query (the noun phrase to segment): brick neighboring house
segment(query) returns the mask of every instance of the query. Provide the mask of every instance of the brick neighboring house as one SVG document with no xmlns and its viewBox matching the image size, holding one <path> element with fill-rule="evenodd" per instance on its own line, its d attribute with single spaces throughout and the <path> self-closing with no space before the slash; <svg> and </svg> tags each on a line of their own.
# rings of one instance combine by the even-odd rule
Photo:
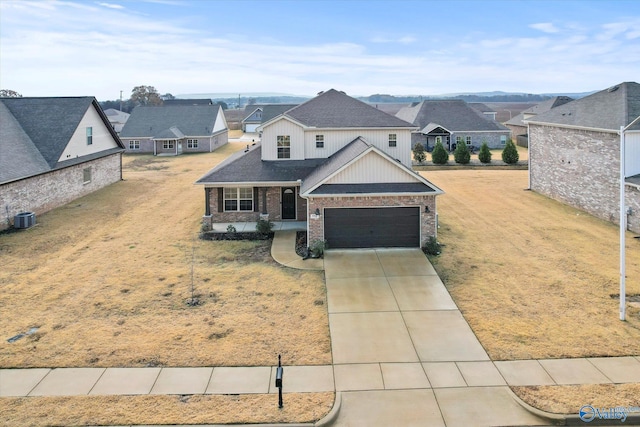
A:
<svg viewBox="0 0 640 427">
<path fill-rule="evenodd" d="M 529 183 L 530 189 L 609 221 L 619 224 L 620 152 L 620 130 L 633 122 L 640 116 L 640 84 L 633 82 L 624 82 L 586 97 L 561 105 L 527 120 L 529 139 Z M 627 225 L 629 230 L 640 233 L 640 119 L 626 131 L 625 170 L 625 206 L 631 209 L 631 214 L 627 216 Z"/>
<path fill-rule="evenodd" d="M 503 148 L 512 134 L 509 129 L 486 116 L 480 111 L 472 107 L 463 100 L 426 100 L 401 109 L 395 116 L 413 124 L 420 128 L 412 133 L 412 146 L 419 142 L 424 146 L 427 151 L 431 151 L 438 140 L 450 151 L 454 151 L 454 144 L 461 143 L 466 143 L 468 147 L 478 149 L 484 141 L 492 149 Z"/>
<path fill-rule="evenodd" d="M 232 156 L 197 181 L 205 190 L 205 224 L 258 220 L 261 216 L 278 221 L 307 221 L 308 242 L 326 240 L 330 248 L 385 247 L 419 247 L 436 234 L 436 196 L 443 192 L 411 169 L 411 133 L 415 126 L 335 90 L 331 89 L 306 102 L 272 118 L 256 129 L 262 133 L 262 142 Z"/>
<path fill-rule="evenodd" d="M 546 112 L 556 107 L 567 103 L 573 100 L 573 98 L 566 96 L 557 96 L 545 101 L 544 101 L 525 110 L 504 123 L 511 131 L 516 144 L 523 147 L 527 147 L 528 143 L 527 126 L 524 120 L 530 120 L 535 116 Z"/>
<path fill-rule="evenodd" d="M 121 166 L 121 157 L 124 147 L 100 106 L 94 97 L 34 98 L 0 98 L 0 207 L 1 215 L 0 230 L 11 226 L 15 215 L 22 212 L 43 213 L 118 181 L 122 179 Z"/>
<path fill-rule="evenodd" d="M 127 153 L 146 153 L 170 155 L 177 155 L 185 153 L 210 152 L 228 143 L 228 129 L 226 120 L 221 106 L 209 104 L 199 105 L 176 103 L 160 106 L 139 106 L 134 109 L 120 133 L 120 137 L 125 147 Z"/>
</svg>

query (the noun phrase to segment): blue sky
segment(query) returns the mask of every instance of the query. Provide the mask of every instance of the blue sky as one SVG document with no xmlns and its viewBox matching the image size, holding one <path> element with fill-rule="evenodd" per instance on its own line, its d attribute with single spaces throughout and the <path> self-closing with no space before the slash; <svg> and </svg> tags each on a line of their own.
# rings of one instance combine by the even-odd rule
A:
<svg viewBox="0 0 640 427">
<path fill-rule="evenodd" d="M 100 100 L 128 97 L 134 85 L 154 85 L 160 93 L 285 93 L 308 96 L 333 87 L 354 96 L 381 93 L 400 95 L 429 95 L 497 90 L 528 93 L 581 92 L 603 89 L 622 81 L 640 81 L 640 1 L 559 1 L 421 1 L 311 1 L 134 0 L 62 1 L 0 0 L 0 86 L 28 96 L 61 96 L 94 95 Z"/>
</svg>

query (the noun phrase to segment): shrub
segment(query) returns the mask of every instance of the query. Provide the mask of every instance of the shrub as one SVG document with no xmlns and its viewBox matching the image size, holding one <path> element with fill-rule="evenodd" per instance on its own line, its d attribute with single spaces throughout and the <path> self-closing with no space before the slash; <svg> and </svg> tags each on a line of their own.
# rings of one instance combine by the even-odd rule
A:
<svg viewBox="0 0 640 427">
<path fill-rule="evenodd" d="M 433 152 L 431 154 L 433 163 L 442 165 L 448 163 L 449 155 L 440 141 L 438 141 L 435 145 Z"/>
<path fill-rule="evenodd" d="M 454 152 L 454 159 L 456 163 L 463 164 L 468 164 L 470 161 L 470 154 L 469 149 L 468 149 L 466 144 L 461 142 L 462 143 L 458 143 Z"/>
<path fill-rule="evenodd" d="M 437 240 L 434 236 L 430 236 L 429 239 L 425 245 L 422 249 L 425 254 L 430 255 L 439 255 L 441 252 L 441 246 L 437 241 Z"/>
<path fill-rule="evenodd" d="M 426 156 L 425 152 L 424 147 L 420 142 L 416 143 L 413 149 L 413 155 L 415 160 L 420 164 L 421 164 L 426 160 Z"/>
<path fill-rule="evenodd" d="M 270 234 L 272 229 L 274 225 L 272 221 L 265 219 L 260 218 L 257 222 L 256 225 L 256 230 L 259 234 L 263 235 L 267 235 Z"/>
<path fill-rule="evenodd" d="M 231 224 L 230 223 L 227 227 L 227 232 L 230 233 L 236 233 L 237 231 L 235 227 Z"/>
<path fill-rule="evenodd" d="M 509 164 L 513 164 L 517 163 L 519 159 L 519 155 L 516 148 L 511 139 L 506 141 L 506 145 L 502 153 L 502 159 L 505 163 Z"/>
<path fill-rule="evenodd" d="M 322 258 L 325 250 L 328 249 L 328 245 L 326 241 L 324 240 L 316 240 L 311 243 L 311 244 L 309 248 L 311 253 L 311 257 L 316 258 Z"/>
<path fill-rule="evenodd" d="M 491 162 L 491 157 L 492 155 L 486 142 L 483 142 L 480 149 L 478 156 L 478 158 L 481 162 L 486 164 Z"/>
</svg>

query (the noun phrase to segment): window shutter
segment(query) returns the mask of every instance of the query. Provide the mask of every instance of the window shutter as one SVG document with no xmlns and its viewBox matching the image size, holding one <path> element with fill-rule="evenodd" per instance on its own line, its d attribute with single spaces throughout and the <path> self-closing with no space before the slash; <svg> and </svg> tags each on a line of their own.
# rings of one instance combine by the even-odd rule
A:
<svg viewBox="0 0 640 427">
<path fill-rule="evenodd" d="M 224 210 L 224 199 L 223 188 L 218 188 L 218 212 L 223 212 Z"/>
<path fill-rule="evenodd" d="M 253 202 L 254 212 L 259 212 L 259 188 L 255 187 L 253 189 Z"/>
</svg>

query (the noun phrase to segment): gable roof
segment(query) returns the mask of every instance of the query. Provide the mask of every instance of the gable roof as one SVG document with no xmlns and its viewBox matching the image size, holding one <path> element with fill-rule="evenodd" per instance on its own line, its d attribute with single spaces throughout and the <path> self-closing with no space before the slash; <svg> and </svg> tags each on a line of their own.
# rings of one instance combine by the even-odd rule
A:
<svg viewBox="0 0 640 427">
<path fill-rule="evenodd" d="M 308 127 L 327 128 L 415 128 L 412 124 L 384 112 L 334 89 L 321 93 L 316 97 L 285 112 L 284 115 Z"/>
<path fill-rule="evenodd" d="M 523 122 L 525 115 L 536 115 L 541 114 L 561 105 L 565 104 L 568 102 L 573 101 L 573 98 L 566 96 L 557 96 L 552 98 L 545 101 L 539 103 L 523 111 L 506 122 L 506 124 L 518 126 L 525 126 L 527 125 Z"/>
<path fill-rule="evenodd" d="M 253 109 L 250 114 L 245 117 L 242 121 L 243 123 L 250 122 L 256 122 L 260 123 L 262 120 L 262 114 L 258 115 L 257 113 L 260 112 L 261 114 L 262 110 L 262 107 L 258 107 L 254 109 Z"/>
<path fill-rule="evenodd" d="M 262 123 L 265 123 L 270 120 L 280 115 L 293 108 L 298 106 L 300 104 L 268 104 L 263 106 Z"/>
<path fill-rule="evenodd" d="M 412 123 L 422 129 L 431 123 L 447 129 L 453 132 L 496 131 L 510 131 L 506 127 L 486 117 L 484 114 L 470 106 L 463 100 L 425 100 L 414 106 L 405 107 L 398 112 L 396 116 Z"/>
<path fill-rule="evenodd" d="M 619 132 L 620 128 L 628 125 L 640 115 L 640 84 L 633 82 L 624 82 L 609 88 L 559 106 L 525 121 L 527 123 L 533 123 L 554 124 L 567 127 L 587 128 Z M 640 123 L 636 123 L 630 130 L 640 130 Z"/>
<path fill-rule="evenodd" d="M 172 105 L 170 106 L 138 106 L 132 112 L 120 134 L 120 138 L 158 138 L 162 135 L 166 135 L 169 130 L 174 127 L 179 129 L 181 133 L 187 136 L 208 136 L 212 134 L 220 108 L 220 105 Z"/>
<path fill-rule="evenodd" d="M 30 97 L 28 98 L 0 98 L 0 183 L 21 179 L 92 159 L 122 151 L 124 147 L 95 98 L 91 97 Z M 118 147 L 87 156 L 80 157 L 72 160 L 58 161 L 86 113 L 93 106 L 116 143 Z"/>
<path fill-rule="evenodd" d="M 313 195 L 350 194 L 410 193 L 427 193 L 440 194 L 444 192 L 415 172 L 391 157 L 383 151 L 370 144 L 362 137 L 358 137 L 328 158 L 326 162 L 316 168 L 303 180 L 300 191 L 302 196 Z M 383 168 L 388 167 L 400 172 L 401 179 L 393 179 L 389 182 L 363 182 L 331 183 L 331 178 L 335 176 L 340 172 L 350 167 L 355 167 L 358 161 L 368 155 L 378 155 L 383 163 L 379 164 Z M 389 173 L 384 175 L 389 179 Z"/>
</svg>

